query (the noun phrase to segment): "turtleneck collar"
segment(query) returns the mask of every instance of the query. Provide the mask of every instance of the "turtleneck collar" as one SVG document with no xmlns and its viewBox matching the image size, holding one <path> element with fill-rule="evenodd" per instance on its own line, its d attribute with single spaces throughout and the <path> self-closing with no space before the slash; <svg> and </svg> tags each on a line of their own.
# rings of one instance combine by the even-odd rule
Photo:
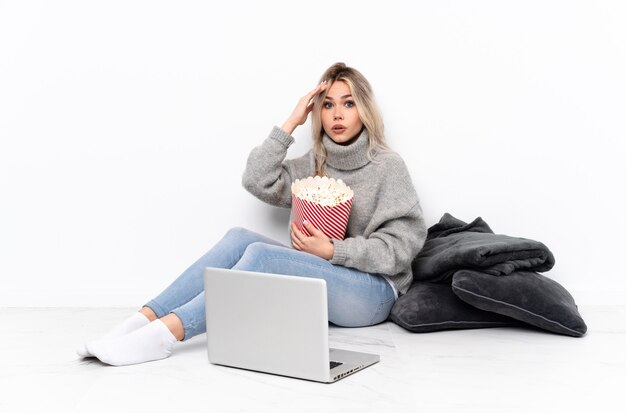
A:
<svg viewBox="0 0 626 413">
<path fill-rule="evenodd" d="M 326 163 L 331 167 L 340 170 L 354 170 L 362 167 L 371 161 L 368 159 L 367 154 L 369 143 L 368 131 L 364 128 L 357 139 L 351 144 L 346 146 L 337 144 L 324 132 L 323 143 L 326 149 Z"/>
</svg>

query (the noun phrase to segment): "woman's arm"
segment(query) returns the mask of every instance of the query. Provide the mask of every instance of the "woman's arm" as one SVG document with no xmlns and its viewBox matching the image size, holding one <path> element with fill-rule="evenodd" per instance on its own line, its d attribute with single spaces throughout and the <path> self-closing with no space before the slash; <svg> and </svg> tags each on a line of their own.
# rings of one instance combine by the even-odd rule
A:
<svg viewBox="0 0 626 413">
<path fill-rule="evenodd" d="M 261 200 L 275 206 L 291 207 L 291 195 L 290 188 L 292 181 L 288 165 L 284 162 L 289 146 L 295 141 L 291 134 L 297 126 L 304 124 L 313 107 L 312 99 L 326 88 L 326 81 L 322 83 L 301 98 L 292 113 L 281 128 L 274 127 L 269 136 L 261 145 L 254 148 L 249 155 L 241 183 L 248 191 Z"/>
<path fill-rule="evenodd" d="M 250 152 L 242 179 L 243 186 L 253 195 L 259 199 L 272 205 L 287 208 L 291 206 L 291 199 L 290 188 L 292 180 L 287 165 L 283 162 L 286 156 L 288 148 L 295 140 L 280 128 L 274 127 L 269 136 L 261 145 L 256 147 Z"/>
<path fill-rule="evenodd" d="M 343 240 L 334 240 L 334 250 L 330 263 L 355 268 L 366 272 L 383 274 L 391 276 L 403 272 L 410 266 L 413 259 L 421 249 L 426 239 L 426 229 L 421 208 L 418 202 L 402 215 L 390 219 L 378 227 L 372 234 L 347 238 Z"/>
<path fill-rule="evenodd" d="M 418 196 L 404 161 L 396 153 L 388 153 L 379 157 L 375 168 L 366 178 L 372 181 L 371 188 L 377 188 L 373 193 L 361 194 L 360 201 L 366 203 L 370 212 L 365 216 L 353 216 L 353 223 L 364 229 L 360 234 L 353 234 L 344 240 L 335 240 L 331 263 L 354 268 L 366 272 L 383 274 L 391 276 L 406 272 L 410 267 L 412 261 L 424 244 L 427 232 Z"/>
</svg>

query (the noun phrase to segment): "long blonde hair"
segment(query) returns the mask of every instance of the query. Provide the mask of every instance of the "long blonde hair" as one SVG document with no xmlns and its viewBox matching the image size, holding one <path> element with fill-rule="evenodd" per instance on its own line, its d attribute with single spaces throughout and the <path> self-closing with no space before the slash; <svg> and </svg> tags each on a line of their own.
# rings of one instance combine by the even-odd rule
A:
<svg viewBox="0 0 626 413">
<path fill-rule="evenodd" d="M 312 126 L 313 148 L 315 155 L 316 175 L 325 176 L 326 152 L 322 139 L 324 134 L 321 119 L 321 109 L 328 90 L 334 82 L 339 81 L 346 83 L 350 90 L 360 119 L 368 133 L 369 138 L 367 155 L 371 160 L 376 153 L 389 150 L 384 134 L 384 124 L 370 84 L 364 76 L 357 70 L 347 66 L 343 63 L 336 63 L 325 71 L 320 80 L 328 82 L 327 88 L 314 99 L 314 106 L 312 114 Z"/>
</svg>

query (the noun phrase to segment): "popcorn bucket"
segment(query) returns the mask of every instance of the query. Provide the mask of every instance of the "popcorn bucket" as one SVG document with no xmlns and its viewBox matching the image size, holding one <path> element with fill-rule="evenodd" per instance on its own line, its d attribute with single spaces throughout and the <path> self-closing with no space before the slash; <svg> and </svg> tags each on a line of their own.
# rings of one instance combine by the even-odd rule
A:
<svg viewBox="0 0 626 413">
<path fill-rule="evenodd" d="M 316 228 L 330 238 L 343 240 L 345 235 L 353 197 L 353 191 L 341 180 L 317 176 L 295 181 L 291 187 L 292 195 L 293 220 L 297 228 L 307 236 L 311 235 L 303 225 L 303 221 L 307 220 Z"/>
</svg>

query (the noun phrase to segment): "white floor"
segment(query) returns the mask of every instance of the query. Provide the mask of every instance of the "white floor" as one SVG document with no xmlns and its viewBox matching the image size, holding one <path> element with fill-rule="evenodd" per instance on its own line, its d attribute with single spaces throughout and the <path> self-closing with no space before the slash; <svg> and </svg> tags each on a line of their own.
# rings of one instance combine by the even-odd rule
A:
<svg viewBox="0 0 626 413">
<path fill-rule="evenodd" d="M 529 329 L 507 328 L 453 331 L 424 334 L 410 333 L 391 323 L 363 329 L 331 329 L 330 340 L 334 347 L 381 353 L 380 363 L 336 383 L 328 385 L 212 365 L 207 360 L 204 335 L 179 344 L 169 359 L 128 367 L 109 367 L 91 359 L 78 359 L 73 350 L 83 339 L 97 337 L 126 316 L 132 309 L 80 309 L 0 308 L 0 324 L 3 330 L 0 348 L 0 412 L 268 412 L 513 412 L 626 412 L 626 306 L 581 307 L 580 311 L 590 328 L 585 338 L 572 338 Z"/>
</svg>

